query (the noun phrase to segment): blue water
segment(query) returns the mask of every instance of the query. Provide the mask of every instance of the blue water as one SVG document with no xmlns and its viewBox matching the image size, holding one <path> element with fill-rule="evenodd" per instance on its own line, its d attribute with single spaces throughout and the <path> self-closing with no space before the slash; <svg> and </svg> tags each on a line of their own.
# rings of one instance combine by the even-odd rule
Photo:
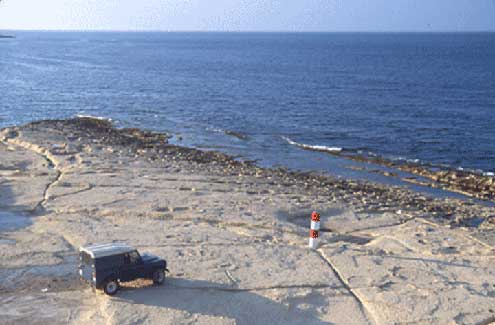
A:
<svg viewBox="0 0 495 325">
<path fill-rule="evenodd" d="M 262 165 L 285 165 L 293 168 L 322 170 L 339 175 L 356 176 L 360 173 L 347 168 L 348 160 L 317 152 L 309 152 L 288 143 L 283 137 L 302 144 L 336 147 L 393 158 L 418 159 L 424 162 L 495 172 L 495 33 L 443 34 L 221 33 L 127 33 L 13 32 L 15 39 L 0 39 L 0 127 L 39 119 L 67 117 L 83 114 L 112 118 L 119 126 L 134 126 L 174 133 L 176 143 L 203 148 L 220 150 L 249 159 L 257 159 Z M 224 129 L 247 134 L 248 139 L 240 139 L 224 134 Z"/>
</svg>

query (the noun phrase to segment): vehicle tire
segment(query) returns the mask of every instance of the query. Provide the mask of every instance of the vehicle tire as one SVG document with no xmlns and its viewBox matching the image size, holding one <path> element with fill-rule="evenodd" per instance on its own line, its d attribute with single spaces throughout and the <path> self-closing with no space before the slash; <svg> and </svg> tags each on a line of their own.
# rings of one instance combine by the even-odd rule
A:
<svg viewBox="0 0 495 325">
<path fill-rule="evenodd" d="M 165 274 L 164 270 L 160 269 L 155 271 L 154 270 L 153 277 L 153 283 L 159 285 L 163 284 L 165 280 Z"/>
<path fill-rule="evenodd" d="M 108 295 L 112 296 L 115 295 L 119 288 L 119 285 L 117 280 L 112 280 L 114 279 L 107 281 L 104 285 L 104 292 Z"/>
</svg>

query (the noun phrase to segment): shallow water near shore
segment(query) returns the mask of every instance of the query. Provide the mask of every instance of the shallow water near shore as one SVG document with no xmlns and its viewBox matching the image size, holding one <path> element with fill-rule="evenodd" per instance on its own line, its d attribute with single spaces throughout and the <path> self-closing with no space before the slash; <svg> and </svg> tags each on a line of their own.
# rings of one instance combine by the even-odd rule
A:
<svg viewBox="0 0 495 325">
<path fill-rule="evenodd" d="M 263 166 L 285 166 L 292 169 L 324 171 L 335 176 L 370 180 L 395 185 L 404 185 L 400 178 L 383 176 L 383 172 L 398 172 L 379 165 L 351 161 L 322 152 L 307 151 L 302 148 L 336 149 L 394 159 L 418 160 L 438 166 L 460 167 L 488 172 L 494 172 L 495 143 L 495 78 L 494 74 L 495 38 L 494 33 L 439 34 L 219 33 L 97 33 L 9 32 L 17 37 L 0 41 L 1 66 L 0 89 L 3 95 L 0 126 L 14 125 L 40 119 L 68 117 L 81 114 L 111 118 L 120 127 L 136 127 L 171 133 L 173 143 L 202 149 L 217 150 L 257 162 Z M 436 195 L 445 195 L 441 190 L 419 187 Z"/>
</svg>

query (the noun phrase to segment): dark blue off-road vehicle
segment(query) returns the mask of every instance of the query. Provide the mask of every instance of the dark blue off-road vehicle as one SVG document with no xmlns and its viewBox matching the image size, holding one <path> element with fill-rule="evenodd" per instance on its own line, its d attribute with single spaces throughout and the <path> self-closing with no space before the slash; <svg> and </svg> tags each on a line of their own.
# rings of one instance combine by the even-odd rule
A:
<svg viewBox="0 0 495 325">
<path fill-rule="evenodd" d="M 128 245 L 121 243 L 112 243 L 108 244 L 93 245 L 80 248 L 80 259 L 79 272 L 82 279 L 90 284 L 97 289 L 103 289 L 106 294 L 113 295 L 119 290 L 119 283 L 131 281 L 140 278 L 145 278 L 152 279 L 155 284 L 160 284 L 164 283 L 165 277 L 165 271 L 168 271 L 166 261 L 156 256 L 149 254 L 140 255 L 136 249 Z"/>
</svg>

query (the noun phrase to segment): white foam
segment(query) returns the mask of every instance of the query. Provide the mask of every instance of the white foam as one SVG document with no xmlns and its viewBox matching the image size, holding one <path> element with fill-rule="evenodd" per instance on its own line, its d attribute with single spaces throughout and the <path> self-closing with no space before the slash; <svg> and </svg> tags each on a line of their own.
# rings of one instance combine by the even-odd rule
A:
<svg viewBox="0 0 495 325">
<path fill-rule="evenodd" d="M 96 116 L 80 114 L 76 114 L 75 117 L 80 118 L 87 118 L 99 120 L 111 122 L 113 120 L 110 118 L 103 117 L 99 116 Z"/>
<path fill-rule="evenodd" d="M 207 127 L 206 129 L 207 131 L 211 131 L 217 133 L 225 133 L 225 130 L 224 130 L 220 128 L 211 127 Z"/>
<path fill-rule="evenodd" d="M 338 153 L 342 151 L 343 149 L 344 148 L 336 147 L 331 147 L 319 145 L 310 145 L 296 142 L 287 137 L 283 136 L 282 135 L 282 139 L 286 140 L 289 144 L 308 150 L 318 151 L 334 153 Z"/>
</svg>

